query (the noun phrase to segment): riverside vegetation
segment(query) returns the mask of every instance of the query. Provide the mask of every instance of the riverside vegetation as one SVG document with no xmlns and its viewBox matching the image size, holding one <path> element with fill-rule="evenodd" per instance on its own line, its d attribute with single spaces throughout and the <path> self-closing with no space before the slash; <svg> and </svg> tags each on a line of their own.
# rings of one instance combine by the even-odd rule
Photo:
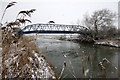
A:
<svg viewBox="0 0 120 80">
<path fill-rule="evenodd" d="M 117 26 L 115 24 L 116 21 L 118 16 L 120 15 L 115 14 L 117 13 L 111 11 L 107 9 L 103 9 L 101 10 L 97 10 L 92 13 L 94 14 L 89 15 L 85 15 L 84 18 L 83 22 L 84 26 L 86 26 L 88 28 L 91 35 L 90 37 L 88 34 L 87 39 L 85 35 L 85 39 L 80 39 L 83 40 L 88 39 L 86 40 L 91 42 L 91 40 L 93 41 L 94 39 L 95 44 L 110 46 L 115 47 L 120 47 L 120 40 L 119 36 L 120 38 L 119 34 L 120 36 L 119 28 L 117 28 Z"/>
<path fill-rule="evenodd" d="M 46 60 L 44 55 L 39 50 L 34 42 L 35 38 L 33 37 L 21 36 L 20 33 L 20 28 L 23 24 L 24 26 L 26 22 L 32 22 L 28 19 L 26 19 L 26 16 L 31 17 L 31 14 L 36 10 L 34 9 L 22 11 L 19 12 L 15 21 L 10 22 L 6 24 L 3 24 L 2 21 L 6 12 L 6 10 L 16 4 L 16 2 L 12 2 L 8 4 L 5 9 L 1 19 L 1 24 L 0 28 L 2 33 L 1 33 L 0 37 L 2 37 L 1 43 L 2 45 L 0 46 L 2 50 L 0 52 L 2 51 L 2 53 L 0 53 L 2 58 L 1 67 L 0 72 L 1 70 L 1 77 L 4 78 L 46 78 L 50 79 L 50 78 L 54 79 L 56 78 L 55 74 L 50 65 Z"/>
</svg>

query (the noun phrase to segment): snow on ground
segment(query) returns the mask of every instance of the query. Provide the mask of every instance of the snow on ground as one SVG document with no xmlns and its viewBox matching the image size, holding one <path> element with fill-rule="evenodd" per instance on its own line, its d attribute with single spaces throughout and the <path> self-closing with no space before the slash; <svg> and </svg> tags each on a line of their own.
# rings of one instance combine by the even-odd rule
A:
<svg viewBox="0 0 120 80">
<path fill-rule="evenodd" d="M 109 40 L 105 39 L 107 40 L 99 40 L 95 42 L 95 44 L 102 45 L 111 46 L 119 48 L 120 46 L 120 41 L 117 39 L 110 39 L 112 40 L 108 39 Z"/>
</svg>

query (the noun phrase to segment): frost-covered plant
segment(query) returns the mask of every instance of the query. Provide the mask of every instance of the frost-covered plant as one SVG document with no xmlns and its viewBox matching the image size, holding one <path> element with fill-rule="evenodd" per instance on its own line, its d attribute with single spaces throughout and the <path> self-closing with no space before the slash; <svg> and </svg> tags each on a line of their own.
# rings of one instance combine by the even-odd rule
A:
<svg viewBox="0 0 120 80">
<path fill-rule="evenodd" d="M 18 33 L 21 27 L 22 26 L 26 24 L 26 22 L 30 22 L 31 24 L 31 21 L 25 17 L 27 16 L 31 17 L 31 13 L 32 13 L 36 10 L 34 9 L 30 9 L 32 10 L 21 11 L 19 12 L 15 21 L 10 22 L 3 26 L 3 24 L 1 23 L 0 29 L 1 27 L 2 31 L 2 78 L 50 78 L 54 77 L 53 74 L 54 74 L 51 70 L 48 63 L 46 63 L 44 57 L 42 57 L 42 54 L 36 46 L 31 37 L 21 36 L 20 37 Z M 2 22 L 3 18 L 7 9 L 14 5 L 15 5 L 16 2 L 12 2 L 8 4 L 4 11 L 1 21 Z"/>
</svg>

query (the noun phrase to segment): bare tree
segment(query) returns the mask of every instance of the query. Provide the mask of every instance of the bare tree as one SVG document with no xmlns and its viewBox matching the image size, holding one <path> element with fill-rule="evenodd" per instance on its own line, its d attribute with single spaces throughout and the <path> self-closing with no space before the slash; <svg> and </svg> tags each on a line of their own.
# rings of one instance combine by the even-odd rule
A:
<svg viewBox="0 0 120 80">
<path fill-rule="evenodd" d="M 84 21 L 85 26 L 89 28 L 90 30 L 94 30 L 94 37 L 97 38 L 99 33 L 99 30 L 105 31 L 108 30 L 114 26 L 114 23 L 116 19 L 116 13 L 114 13 L 111 11 L 107 9 L 101 9 L 103 10 L 98 10 L 94 12 L 93 13 L 91 16 L 87 15 L 85 17 L 83 23 Z"/>
</svg>

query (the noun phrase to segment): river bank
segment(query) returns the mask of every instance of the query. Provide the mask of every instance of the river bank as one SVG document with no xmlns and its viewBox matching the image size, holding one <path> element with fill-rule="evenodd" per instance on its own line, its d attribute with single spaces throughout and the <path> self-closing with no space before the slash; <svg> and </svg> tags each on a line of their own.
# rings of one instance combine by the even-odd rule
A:
<svg viewBox="0 0 120 80">
<path fill-rule="evenodd" d="M 110 39 L 97 40 L 95 42 L 96 45 L 100 45 L 113 47 L 120 48 L 120 39 L 115 38 L 117 39 L 113 38 L 112 38 Z"/>
<path fill-rule="evenodd" d="M 10 43 L 10 46 L 7 46 L 8 43 L 4 43 L 4 45 L 0 47 L 3 47 L 2 54 L 2 71 L 1 69 L 2 73 L 2 78 L 43 78 L 52 79 L 50 78 L 54 79 L 56 78 L 55 73 L 52 69 L 52 67 L 47 61 L 45 58 L 44 54 L 41 52 L 40 51 L 37 47 L 34 40 L 36 39 L 32 36 L 22 36 L 16 41 L 18 42 L 14 41 L 11 45 Z"/>
<path fill-rule="evenodd" d="M 87 38 L 79 38 L 75 39 L 65 38 L 59 38 L 59 40 L 73 41 L 74 42 L 83 43 L 92 44 L 106 46 L 113 47 L 120 48 L 120 38 L 112 38 L 104 39 L 96 40 L 89 38 L 85 39 Z"/>
</svg>

